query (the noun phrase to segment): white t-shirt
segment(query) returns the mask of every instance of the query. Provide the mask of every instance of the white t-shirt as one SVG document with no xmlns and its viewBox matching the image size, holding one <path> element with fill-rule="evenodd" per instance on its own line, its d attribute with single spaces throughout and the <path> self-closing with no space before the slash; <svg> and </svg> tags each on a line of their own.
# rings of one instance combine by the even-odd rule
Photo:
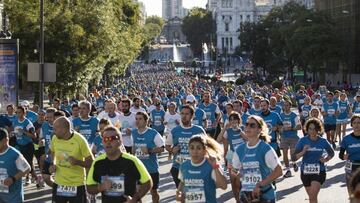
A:
<svg viewBox="0 0 360 203">
<path fill-rule="evenodd" d="M 177 113 L 175 111 L 175 114 L 173 115 L 170 114 L 170 112 L 166 112 L 164 118 L 164 122 L 167 123 L 165 127 L 167 132 L 171 132 L 171 130 L 177 126 L 176 122 L 177 120 L 180 125 L 181 120 L 181 116 Z"/>
<path fill-rule="evenodd" d="M 128 136 L 126 133 L 126 129 L 130 129 L 131 130 L 134 128 L 136 128 L 135 123 L 135 115 L 136 113 L 131 112 L 130 115 L 126 116 L 124 114 L 120 114 L 119 119 L 120 119 L 121 127 L 122 138 L 124 146 L 131 147 L 133 144 L 131 133 Z"/>
<path fill-rule="evenodd" d="M 133 107 L 130 108 L 130 112 L 137 114 L 135 113 L 139 112 L 142 112 L 147 113 L 145 109 L 141 107 L 140 107 L 137 109 Z"/>
<path fill-rule="evenodd" d="M 112 124 L 112 125 L 116 127 L 120 127 L 121 126 L 120 123 L 121 125 L 120 116 L 121 114 L 117 112 L 115 112 L 115 116 L 114 117 L 110 117 L 108 113 L 105 113 L 103 116 L 104 119 L 108 119 Z"/>
</svg>

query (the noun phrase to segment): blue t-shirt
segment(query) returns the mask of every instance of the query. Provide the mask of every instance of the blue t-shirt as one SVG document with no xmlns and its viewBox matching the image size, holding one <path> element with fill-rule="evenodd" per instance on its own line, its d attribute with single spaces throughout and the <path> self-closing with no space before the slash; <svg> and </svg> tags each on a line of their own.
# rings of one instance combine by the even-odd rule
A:
<svg viewBox="0 0 360 203">
<path fill-rule="evenodd" d="M 337 118 L 338 119 L 342 119 L 340 120 L 347 119 L 349 114 L 350 108 L 350 103 L 347 101 L 340 101 L 342 100 L 338 101 L 339 109 L 339 114 Z"/>
<path fill-rule="evenodd" d="M 226 138 L 229 144 L 231 152 L 232 150 L 233 152 L 236 148 L 237 147 L 244 142 L 244 140 L 241 135 L 242 131 L 241 129 L 234 130 L 233 128 L 228 128 L 227 130 L 226 128 L 226 133 L 227 137 Z"/>
<path fill-rule="evenodd" d="M 192 164 L 191 160 L 187 160 L 180 166 L 181 178 L 184 185 L 183 190 L 185 197 L 185 202 L 198 202 L 211 203 L 216 202 L 216 184 L 212 177 L 212 173 L 213 169 L 210 163 L 204 158 L 204 161 L 198 165 Z"/>
<path fill-rule="evenodd" d="M 73 126 L 75 130 L 79 132 L 80 134 L 84 136 L 87 141 L 90 146 L 96 136 L 97 131 L 98 127 L 99 120 L 95 117 L 91 117 L 87 120 L 83 120 L 79 117 L 73 119 Z"/>
<path fill-rule="evenodd" d="M 298 104 L 298 108 L 301 109 L 301 108 L 304 104 L 304 100 L 306 96 L 304 95 L 302 96 L 298 95 L 297 97 L 296 95 L 296 100 Z"/>
<path fill-rule="evenodd" d="M 279 114 L 281 114 L 282 110 L 283 109 L 279 106 L 277 104 L 274 108 L 270 106 L 270 108 L 269 106 L 270 110 L 275 112 Z"/>
<path fill-rule="evenodd" d="M 206 134 L 205 130 L 201 127 L 196 125 L 192 125 L 192 126 L 188 128 L 184 128 L 183 126 L 179 125 L 172 129 L 171 133 L 173 142 L 173 146 L 180 146 L 180 152 L 173 157 L 173 166 L 171 167 L 178 168 L 179 168 L 180 164 L 185 160 L 186 160 L 190 159 L 189 154 L 188 148 L 189 146 L 189 142 L 192 136 L 200 134 Z"/>
<path fill-rule="evenodd" d="M 16 165 L 16 160 L 20 157 L 18 156 L 22 156 L 20 152 L 14 148 L 10 146 L 6 151 L 5 153 L 1 154 L 0 155 L 0 176 L 5 177 L 15 176 L 19 171 L 18 167 Z M 3 186 L 1 187 L 2 191 L 0 193 L 0 200 L 4 202 L 23 202 L 24 200 L 24 194 L 22 180 L 21 178 L 14 183 L 8 187 L 4 188 Z M 8 192 L 4 194 L 4 190 L 8 190 Z"/>
<path fill-rule="evenodd" d="M 32 123 L 29 119 L 25 118 L 22 122 L 17 119 L 14 124 L 14 131 L 16 138 L 17 145 L 26 145 L 33 142 L 32 138 L 19 131 L 19 129 L 21 129 L 25 131 L 31 132 L 35 132 L 35 129 Z"/>
<path fill-rule="evenodd" d="M 262 112 L 262 109 L 260 108 L 258 109 L 252 108 L 248 110 L 248 113 L 251 115 L 255 115 L 260 116 Z"/>
<path fill-rule="evenodd" d="M 203 122 L 204 115 L 206 115 L 205 111 L 199 108 L 195 108 L 195 115 L 192 121 L 192 124 L 202 126 L 200 127 L 204 127 L 204 120 Z"/>
<path fill-rule="evenodd" d="M 311 140 L 308 135 L 300 139 L 297 144 L 295 148 L 295 152 L 298 153 L 302 151 L 305 145 L 309 145 L 309 148 L 304 155 L 302 159 L 301 169 L 302 173 L 306 167 L 310 165 L 312 169 L 312 170 L 319 167 L 320 171 L 317 172 L 326 171 L 325 165 L 321 162 L 320 163 L 320 158 L 322 158 L 326 151 L 329 157 L 330 156 L 334 156 L 334 151 L 330 144 L 326 139 L 319 136 L 318 137 L 316 141 Z"/>
<path fill-rule="evenodd" d="M 354 101 L 353 106 L 353 113 L 356 114 L 360 113 L 360 102 Z"/>
<path fill-rule="evenodd" d="M 332 124 L 330 125 L 336 124 L 336 118 L 335 114 L 337 110 L 338 112 L 338 104 L 336 102 L 332 102 L 330 105 L 328 102 L 325 102 L 323 105 L 323 109 L 327 114 L 328 115 L 324 116 L 324 123 L 327 124 Z"/>
<path fill-rule="evenodd" d="M 344 148 L 349 157 L 348 159 L 352 161 L 360 162 L 360 137 L 356 136 L 352 133 L 344 137 L 340 145 L 340 146 L 343 150 Z"/>
<path fill-rule="evenodd" d="M 311 107 L 313 106 L 304 104 L 301 108 L 301 112 L 300 116 L 301 114 L 301 119 L 306 120 L 308 117 L 309 119 L 311 109 L 313 108 Z"/>
<path fill-rule="evenodd" d="M 31 121 L 33 123 L 37 121 L 38 119 L 38 114 L 30 110 L 27 110 L 26 116 L 25 117 Z"/>
<path fill-rule="evenodd" d="M 154 110 L 153 109 L 151 113 L 152 129 L 153 127 L 156 131 L 161 132 L 163 132 L 165 129 L 165 127 L 163 123 L 165 114 L 165 111 L 163 110 L 159 110 L 159 111 L 155 109 Z"/>
<path fill-rule="evenodd" d="M 284 127 L 286 127 L 295 128 L 297 123 L 297 115 L 293 112 L 288 113 L 290 114 L 281 113 L 280 116 L 282 120 L 283 126 Z M 282 138 L 298 138 L 297 130 L 286 130 L 288 131 L 283 131 L 282 136 Z"/>
<path fill-rule="evenodd" d="M 13 124 L 5 115 L 0 115 L 0 128 L 10 127 L 14 125 Z"/>
<path fill-rule="evenodd" d="M 98 134 L 94 139 L 92 144 L 96 146 L 96 152 L 95 157 L 97 157 L 104 153 L 105 153 L 102 141 L 102 137 Z"/>
<path fill-rule="evenodd" d="M 158 172 L 159 165 L 157 156 L 155 153 L 147 154 L 143 153 L 141 149 L 143 147 L 150 149 L 153 149 L 157 147 L 155 141 L 156 136 L 161 136 L 157 131 L 151 128 L 147 128 L 142 134 L 138 133 L 138 129 L 133 129 L 131 134 L 133 139 L 134 147 L 135 154 L 134 155 L 142 161 L 149 173 L 154 173 Z"/>
<path fill-rule="evenodd" d="M 271 141 L 270 145 L 275 149 L 279 148 L 278 147 L 277 141 L 277 137 L 276 132 L 272 129 L 273 127 L 278 125 L 282 125 L 282 121 L 281 117 L 277 113 L 270 111 L 270 113 L 269 114 L 265 116 L 263 113 L 260 115 L 264 120 L 266 123 L 269 130 L 269 134 L 271 137 Z"/>
<path fill-rule="evenodd" d="M 263 141 L 261 139 L 258 144 L 252 147 L 248 147 L 246 142 L 238 146 L 235 150 L 235 152 L 238 157 L 241 164 L 240 172 L 242 175 L 242 188 L 241 192 L 252 191 L 256 184 L 254 181 L 243 181 L 247 179 L 257 178 L 263 180 L 267 178 L 272 172 L 272 169 L 267 166 L 265 159 L 266 153 L 271 150 L 273 150 L 271 146 Z M 265 193 L 262 193 L 262 197 L 266 200 L 274 200 L 276 196 L 274 187 L 271 183 L 267 185 L 262 187 L 262 191 L 265 191 Z"/>
<path fill-rule="evenodd" d="M 41 128 L 42 137 L 44 138 L 45 142 L 45 154 L 48 154 L 48 152 L 50 148 L 51 140 L 54 134 L 53 130 L 53 126 L 51 126 L 48 122 L 44 122 Z"/>
<path fill-rule="evenodd" d="M 216 103 L 211 103 L 207 105 L 206 105 L 203 103 L 202 103 L 197 107 L 205 111 L 207 120 L 207 129 L 216 129 L 212 127 L 212 125 L 216 120 L 216 110 L 218 109 L 218 105 L 214 104 Z"/>
</svg>

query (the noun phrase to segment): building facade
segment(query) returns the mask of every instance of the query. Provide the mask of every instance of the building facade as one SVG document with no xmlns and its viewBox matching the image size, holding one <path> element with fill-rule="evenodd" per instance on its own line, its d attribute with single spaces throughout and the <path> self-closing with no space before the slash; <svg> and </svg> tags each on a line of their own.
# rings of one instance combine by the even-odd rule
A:
<svg viewBox="0 0 360 203">
<path fill-rule="evenodd" d="M 181 26 L 182 24 L 182 19 L 188 14 L 189 10 L 185 8 L 184 9 L 182 0 L 162 0 L 162 17 L 165 21 L 165 25 L 164 25 L 161 36 L 162 36 L 166 39 L 166 43 L 171 43 L 169 44 L 178 43 L 186 43 L 186 36 L 183 34 Z"/>
<path fill-rule="evenodd" d="M 184 8 L 183 5 L 183 1 L 181 0 L 162 0 L 162 18 L 166 21 L 174 18 L 177 17 L 181 19 L 187 15 L 188 13 L 188 9 Z"/>
<path fill-rule="evenodd" d="M 217 40 L 216 49 L 219 54 L 225 54 L 223 53 L 233 54 L 236 47 L 240 45 L 239 34 L 240 24 L 247 22 L 258 22 L 274 7 L 278 6 L 282 6 L 292 0 L 208 0 L 207 9 L 212 12 L 214 18 L 216 23 L 216 34 Z M 314 0 L 293 0 L 311 9 L 314 8 Z"/>
</svg>

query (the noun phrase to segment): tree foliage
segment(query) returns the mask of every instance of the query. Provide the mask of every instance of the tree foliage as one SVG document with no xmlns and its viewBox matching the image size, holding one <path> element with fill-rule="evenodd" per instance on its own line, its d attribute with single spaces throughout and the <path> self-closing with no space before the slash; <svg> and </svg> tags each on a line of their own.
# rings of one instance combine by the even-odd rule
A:
<svg viewBox="0 0 360 203">
<path fill-rule="evenodd" d="M 205 43 L 210 44 L 210 36 L 215 34 L 215 25 L 211 12 L 208 11 L 202 8 L 196 7 L 189 11 L 189 14 L 183 19 L 182 26 L 182 31 L 185 35 L 195 56 L 201 56 L 202 52 L 202 43 Z"/>
<path fill-rule="evenodd" d="M 69 94 L 87 88 L 88 83 L 99 81 L 104 74 L 111 76 L 122 74 L 127 67 L 136 57 L 141 49 L 141 45 L 144 40 L 140 23 L 140 13 L 139 6 L 131 0 L 110 0 L 106 1 L 90 0 L 83 0 L 69 1 L 62 0 L 58 1 L 45 1 L 45 62 L 55 62 L 57 65 L 57 82 L 48 84 L 49 92 L 57 92 L 61 94 Z M 34 49 L 38 49 L 37 44 L 39 40 L 39 1 L 5 0 L 5 8 L 9 17 L 10 25 L 10 29 L 13 33 L 13 38 L 20 38 L 20 67 L 24 71 L 28 62 L 38 61 L 38 54 L 34 53 Z"/>
<path fill-rule="evenodd" d="M 342 41 L 335 29 L 335 24 L 329 16 L 321 12 L 306 9 L 305 7 L 293 2 L 291 2 L 281 7 L 276 7 L 263 19 L 258 23 L 249 23 L 241 24 L 239 38 L 242 44 L 236 49 L 238 53 L 245 52 L 249 53 L 253 63 L 257 66 L 263 67 L 267 72 L 275 74 L 289 70 L 292 72 L 294 66 L 298 66 L 304 71 L 306 79 L 306 73 L 310 67 L 313 72 L 318 72 L 328 62 L 338 61 L 342 59 Z"/>
</svg>

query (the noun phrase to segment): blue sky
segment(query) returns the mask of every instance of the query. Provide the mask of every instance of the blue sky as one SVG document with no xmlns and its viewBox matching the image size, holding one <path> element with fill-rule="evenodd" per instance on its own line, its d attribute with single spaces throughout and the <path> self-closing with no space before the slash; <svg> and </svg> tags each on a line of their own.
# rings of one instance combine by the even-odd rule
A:
<svg viewBox="0 0 360 203">
<path fill-rule="evenodd" d="M 160 16 L 161 18 L 162 8 L 162 0 L 138 0 L 144 3 L 146 8 L 147 16 L 156 15 Z M 207 2 L 207 0 L 183 0 L 183 6 L 186 8 L 191 8 L 196 6 L 205 8 L 205 6 Z"/>
</svg>

